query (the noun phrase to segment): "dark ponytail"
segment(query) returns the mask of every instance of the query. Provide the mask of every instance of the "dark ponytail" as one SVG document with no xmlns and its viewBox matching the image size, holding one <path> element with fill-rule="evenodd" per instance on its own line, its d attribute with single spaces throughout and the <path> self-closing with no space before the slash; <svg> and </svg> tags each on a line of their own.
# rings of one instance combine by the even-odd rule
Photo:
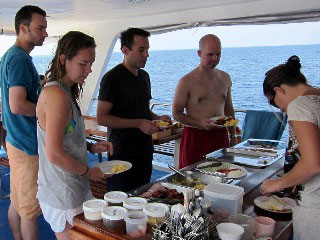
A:
<svg viewBox="0 0 320 240">
<path fill-rule="evenodd" d="M 304 75 L 300 72 L 301 67 L 300 60 L 298 56 L 294 55 L 289 58 L 285 64 L 281 64 L 269 70 L 265 75 L 265 79 L 263 83 L 263 87 L 264 95 L 266 96 L 270 96 L 272 95 L 274 91 L 274 87 L 278 87 L 282 84 L 286 84 L 292 86 L 293 86 L 297 85 L 301 83 L 303 84 L 307 84 L 307 81 Z"/>
</svg>

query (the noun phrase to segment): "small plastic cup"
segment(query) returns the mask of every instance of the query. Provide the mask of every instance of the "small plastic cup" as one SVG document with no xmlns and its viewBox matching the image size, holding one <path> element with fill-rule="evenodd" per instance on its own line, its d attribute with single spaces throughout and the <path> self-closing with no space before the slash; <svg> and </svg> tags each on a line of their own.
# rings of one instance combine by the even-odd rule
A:
<svg viewBox="0 0 320 240">
<path fill-rule="evenodd" d="M 169 207 L 166 205 L 162 203 L 147 203 L 144 208 L 143 210 L 147 215 L 148 219 L 148 223 L 153 226 L 154 225 L 161 222 L 165 219 L 165 215 L 168 211 L 169 213 Z"/>
<path fill-rule="evenodd" d="M 139 197 L 129 197 L 131 198 L 126 198 L 123 202 L 123 207 L 124 207 L 129 211 L 142 211 L 144 207 L 147 203 L 147 200 L 143 198 Z"/>
<path fill-rule="evenodd" d="M 237 224 L 226 222 L 228 223 L 221 223 L 216 226 L 217 231 L 219 236 L 221 240 L 240 240 L 244 232 L 244 228 Z"/>
<path fill-rule="evenodd" d="M 125 208 L 117 206 L 110 206 L 112 207 L 107 207 L 102 211 L 101 215 L 103 219 L 103 225 L 108 229 L 115 231 L 115 232 L 124 234 L 125 232 L 125 223 L 124 218 L 128 211 Z"/>
<path fill-rule="evenodd" d="M 147 229 L 147 221 L 148 219 L 146 213 L 141 211 L 132 211 L 127 213 L 124 219 L 126 223 L 126 233 L 131 237 L 136 238 L 141 237 L 146 235 Z"/>
<path fill-rule="evenodd" d="M 273 237 L 274 234 L 275 222 L 272 218 L 261 216 L 255 218 L 255 236 L 258 237 Z"/>
<path fill-rule="evenodd" d="M 108 206 L 123 206 L 123 202 L 127 197 L 128 199 L 128 194 L 124 192 L 118 191 L 113 191 L 106 193 L 104 196 L 104 200 L 107 202 Z"/>
<path fill-rule="evenodd" d="M 85 219 L 89 221 L 98 221 L 102 219 L 101 213 L 103 209 L 107 206 L 107 204 L 104 200 L 98 199 L 90 199 L 92 200 L 88 200 L 83 203 L 83 208 Z"/>
<path fill-rule="evenodd" d="M 244 228 L 244 233 L 241 238 L 241 240 L 252 240 L 254 235 L 255 221 L 255 219 L 254 218 L 247 215 L 241 214 L 236 214 L 228 217 L 228 221 L 232 223 L 238 224 Z"/>
</svg>

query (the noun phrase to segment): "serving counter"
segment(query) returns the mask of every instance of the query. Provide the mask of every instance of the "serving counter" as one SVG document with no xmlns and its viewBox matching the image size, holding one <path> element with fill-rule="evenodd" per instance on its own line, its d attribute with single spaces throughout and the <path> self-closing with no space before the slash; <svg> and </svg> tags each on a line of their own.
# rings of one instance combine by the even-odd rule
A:
<svg viewBox="0 0 320 240">
<path fill-rule="evenodd" d="M 267 216 L 273 218 L 276 222 L 273 240 L 287 240 L 292 233 L 292 224 L 291 220 L 292 216 L 291 213 L 273 213 L 260 209 L 254 205 L 254 199 L 261 195 L 260 192 L 260 184 L 266 179 L 275 178 L 282 173 L 284 159 L 282 157 L 265 168 L 249 167 L 245 167 L 248 172 L 246 177 L 239 179 L 235 179 L 231 184 L 239 186 L 243 188 L 245 193 L 243 199 L 243 204 L 242 213 L 253 217 L 260 216 Z M 111 232 L 102 226 L 102 223 L 96 224 L 88 223 L 84 218 L 82 214 L 75 217 L 74 222 L 74 227 L 71 231 L 71 237 L 73 240 L 96 239 L 131 239 L 126 235 L 118 235 Z M 193 169 L 198 164 L 194 164 L 184 169 L 184 170 Z M 142 239 L 153 239 L 149 230 L 149 235 Z M 223 150 L 217 150 L 216 154 Z M 99 197 L 103 197 L 102 191 Z M 146 186 L 142 186 L 141 188 L 146 188 Z M 161 179 L 164 181 L 167 179 Z"/>
</svg>

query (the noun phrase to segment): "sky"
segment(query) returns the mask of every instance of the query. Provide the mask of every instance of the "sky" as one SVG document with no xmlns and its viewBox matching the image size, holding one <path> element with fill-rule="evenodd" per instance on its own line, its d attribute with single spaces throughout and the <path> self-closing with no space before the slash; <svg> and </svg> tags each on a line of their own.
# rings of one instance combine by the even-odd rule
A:
<svg viewBox="0 0 320 240">
<path fill-rule="evenodd" d="M 224 47 L 240 47 L 263 46 L 299 45 L 320 44 L 320 22 L 308 22 L 304 23 L 277 24 L 261 25 L 249 25 L 209 27 L 202 27 L 191 29 L 180 30 L 158 35 L 154 35 L 150 37 L 150 51 L 155 50 L 182 49 L 194 49 L 198 48 L 199 39 L 203 36 L 210 33 L 215 34 L 221 39 L 222 45 Z M 36 47 L 31 53 L 31 55 L 51 55 L 56 43 L 48 43 L 50 44 L 45 44 L 41 47 Z M 0 56 L 2 56 L 5 52 L 15 41 L 15 37 L 9 37 L 0 35 Z M 119 51 L 119 44 L 118 41 L 115 47 L 115 51 Z"/>
</svg>

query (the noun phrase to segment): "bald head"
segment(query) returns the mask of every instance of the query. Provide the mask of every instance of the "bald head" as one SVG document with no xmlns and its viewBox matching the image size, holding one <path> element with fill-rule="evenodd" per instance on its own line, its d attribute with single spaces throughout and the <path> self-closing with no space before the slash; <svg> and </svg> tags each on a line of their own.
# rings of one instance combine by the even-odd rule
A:
<svg viewBox="0 0 320 240">
<path fill-rule="evenodd" d="M 209 34 L 204 36 L 200 39 L 199 44 L 199 50 L 203 50 L 207 44 L 212 44 L 219 45 L 221 48 L 221 42 L 219 38 L 215 35 L 211 34 Z"/>
</svg>

